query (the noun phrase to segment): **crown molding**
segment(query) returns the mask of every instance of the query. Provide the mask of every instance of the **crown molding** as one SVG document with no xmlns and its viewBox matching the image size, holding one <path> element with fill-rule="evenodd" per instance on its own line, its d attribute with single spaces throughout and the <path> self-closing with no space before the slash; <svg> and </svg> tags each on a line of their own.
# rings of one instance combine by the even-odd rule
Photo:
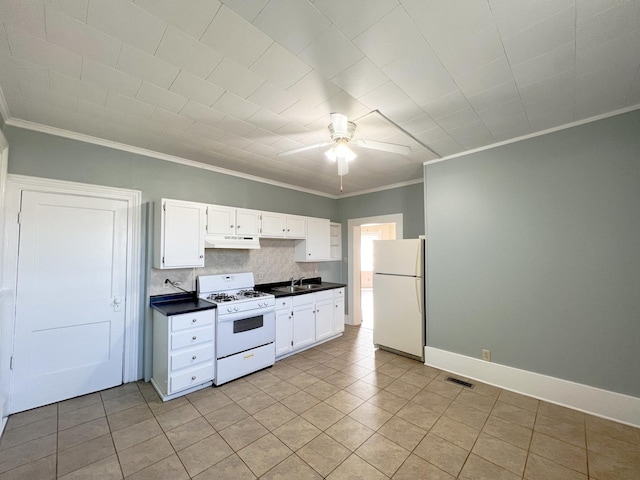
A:
<svg viewBox="0 0 640 480">
<path fill-rule="evenodd" d="M 0 86 L 0 115 L 5 122 L 6 123 L 11 117 L 11 115 L 9 107 L 3 92 L 2 88 Z"/>
<path fill-rule="evenodd" d="M 214 166 L 199 162 L 147 149 L 70 131 L 33 122 L 11 118 L 4 123 L 11 126 L 71 139 L 140 155 L 189 166 L 262 183 L 333 199 L 338 199 L 336 195 L 329 194 L 322 192 L 268 179 Z"/>
<path fill-rule="evenodd" d="M 533 133 L 496 143 L 436 159 L 425 161 L 422 165 L 429 165 L 449 160 L 484 151 L 525 140 L 541 136 L 571 128 L 631 112 L 640 109 L 640 103 L 633 106 L 590 117 L 559 126 Z"/>
<path fill-rule="evenodd" d="M 346 194 L 339 195 L 337 198 L 339 199 L 351 197 L 388 190 L 416 184 L 424 183 L 423 177 L 419 179 L 417 179 L 398 183 L 370 189 Z"/>
</svg>

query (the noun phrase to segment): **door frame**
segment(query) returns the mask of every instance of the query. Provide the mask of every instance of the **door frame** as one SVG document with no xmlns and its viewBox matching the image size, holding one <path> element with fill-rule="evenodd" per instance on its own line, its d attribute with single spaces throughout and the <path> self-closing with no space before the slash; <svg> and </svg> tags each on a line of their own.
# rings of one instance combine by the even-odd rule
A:
<svg viewBox="0 0 640 480">
<path fill-rule="evenodd" d="M 123 201 L 127 202 L 127 248 L 125 321 L 123 371 L 122 375 L 123 383 L 134 381 L 140 377 L 140 348 L 141 310 L 140 306 L 141 246 L 141 217 L 142 191 L 133 190 L 19 175 L 9 174 L 7 178 L 5 205 L 5 212 L 6 226 L 4 240 L 4 248 L 2 289 L 5 294 L 6 311 L 11 313 L 3 317 L 0 331 L 10 333 L 0 338 L 0 351 L 5 352 L 2 357 L 13 355 L 18 264 L 19 233 L 18 216 L 22 191 L 28 191 L 97 197 Z M 0 366 L 9 366 L 9 362 L 0 361 Z M 0 372 L 10 377 L 12 371 Z"/>
<path fill-rule="evenodd" d="M 348 309 L 349 313 L 345 323 L 352 325 L 360 325 L 362 321 L 361 314 L 361 304 L 359 292 L 361 288 L 360 273 L 360 238 L 361 226 L 367 224 L 392 223 L 396 223 L 396 239 L 403 239 L 403 213 L 392 214 L 350 219 L 347 220 L 348 229 L 348 278 L 347 282 L 348 286 Z M 358 291 L 358 295 L 354 294 Z"/>
</svg>

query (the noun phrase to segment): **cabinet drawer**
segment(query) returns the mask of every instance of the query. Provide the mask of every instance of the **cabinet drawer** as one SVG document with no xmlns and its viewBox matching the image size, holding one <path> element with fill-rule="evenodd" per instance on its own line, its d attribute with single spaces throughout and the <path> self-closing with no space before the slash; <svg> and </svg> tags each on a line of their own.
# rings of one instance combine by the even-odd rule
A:
<svg viewBox="0 0 640 480">
<path fill-rule="evenodd" d="M 213 379 L 213 361 L 194 369 L 178 374 L 171 376 L 169 380 L 169 393 L 174 393 L 209 381 Z"/>
<path fill-rule="evenodd" d="M 334 297 L 334 290 L 322 290 L 324 291 L 319 291 L 315 293 L 315 302 L 331 299 L 335 298 Z"/>
<path fill-rule="evenodd" d="M 236 378 L 256 371 L 274 364 L 275 360 L 275 345 L 271 343 L 254 349 L 226 357 L 217 361 L 217 377 L 215 381 L 215 385 L 220 385 Z"/>
<path fill-rule="evenodd" d="M 171 317 L 171 331 L 175 332 L 189 328 L 198 327 L 213 324 L 215 319 L 215 310 L 208 310 L 177 315 Z"/>
<path fill-rule="evenodd" d="M 170 355 L 170 372 L 174 372 L 183 368 L 197 365 L 208 361 L 212 361 L 214 354 L 214 347 L 213 343 L 210 343 L 198 348 L 191 349 L 174 354 Z"/>
<path fill-rule="evenodd" d="M 334 290 L 334 294 L 336 299 L 340 298 L 344 298 L 345 288 L 343 287 Z"/>
<path fill-rule="evenodd" d="M 292 299 L 293 306 L 297 306 L 301 305 L 312 304 L 315 302 L 315 294 L 313 293 L 308 293 L 310 294 L 298 295 L 291 297 Z"/>
<path fill-rule="evenodd" d="M 281 310 L 285 309 L 287 310 L 291 310 L 292 306 L 292 297 L 281 297 L 275 299 L 275 304 L 276 310 Z"/>
<path fill-rule="evenodd" d="M 207 342 L 212 342 L 214 337 L 214 328 L 212 325 L 207 327 L 191 329 L 177 333 L 173 333 L 171 336 L 171 344 L 170 349 L 173 350 L 189 346 L 201 344 Z"/>
</svg>

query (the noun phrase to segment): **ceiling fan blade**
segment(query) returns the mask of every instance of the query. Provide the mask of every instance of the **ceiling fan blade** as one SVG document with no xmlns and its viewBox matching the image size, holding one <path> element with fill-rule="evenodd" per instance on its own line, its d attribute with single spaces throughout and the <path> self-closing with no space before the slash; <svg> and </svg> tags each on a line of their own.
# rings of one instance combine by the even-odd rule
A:
<svg viewBox="0 0 640 480">
<path fill-rule="evenodd" d="M 369 140 L 360 139 L 351 142 L 360 147 L 384 151 L 388 152 L 402 155 L 406 155 L 411 152 L 411 148 L 408 146 L 375 141 Z"/>
<path fill-rule="evenodd" d="M 276 156 L 286 156 L 291 155 L 313 149 L 319 148 L 330 145 L 333 145 L 333 142 L 322 142 L 324 143 L 320 143 L 311 145 L 288 151 L 276 153 Z"/>
<path fill-rule="evenodd" d="M 344 115 L 337 113 L 331 113 L 330 115 L 333 128 L 334 132 L 334 135 L 341 137 L 346 137 L 348 134 L 348 118 Z"/>
</svg>

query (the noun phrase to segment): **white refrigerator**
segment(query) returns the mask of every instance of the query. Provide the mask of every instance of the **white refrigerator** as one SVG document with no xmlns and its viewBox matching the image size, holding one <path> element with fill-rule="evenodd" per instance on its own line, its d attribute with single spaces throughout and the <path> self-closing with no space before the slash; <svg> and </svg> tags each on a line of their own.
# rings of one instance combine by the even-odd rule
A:
<svg viewBox="0 0 640 480">
<path fill-rule="evenodd" d="M 402 240 L 381 240 L 373 242 L 373 302 L 374 306 L 373 325 L 373 343 L 380 348 L 409 356 L 424 361 L 425 331 L 426 319 L 424 305 L 425 286 L 424 277 L 424 265 L 425 243 L 424 239 L 406 239 Z"/>
</svg>

